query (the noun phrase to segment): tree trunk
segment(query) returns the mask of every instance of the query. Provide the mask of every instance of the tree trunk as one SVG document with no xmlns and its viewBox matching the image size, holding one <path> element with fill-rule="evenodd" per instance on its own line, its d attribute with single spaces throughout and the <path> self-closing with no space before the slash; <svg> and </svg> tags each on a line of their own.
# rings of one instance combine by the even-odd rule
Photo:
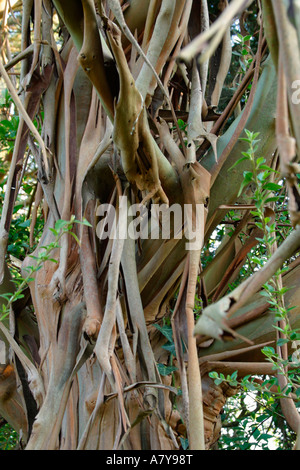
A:
<svg viewBox="0 0 300 470">
<path fill-rule="evenodd" d="M 244 128 L 260 134 L 257 153 L 263 155 L 267 164 L 272 164 L 277 146 L 275 128 L 277 71 L 264 43 L 253 62 L 253 93 L 243 111 L 216 141 L 219 131 L 215 121 L 209 121 L 207 101 L 212 100 L 210 112 L 214 113 L 231 60 L 230 27 L 233 17 L 229 19 L 218 49 L 210 60 L 199 64 L 193 57 L 184 63 L 177 59 L 186 42 L 209 28 L 207 1 L 169 0 L 124 3 L 123 14 L 118 0 L 97 1 L 57 0 L 42 2 L 34 0 L 34 33 L 36 41 L 22 77 L 26 86 L 22 98 L 31 121 L 41 105 L 44 111 L 42 135 L 44 146 L 31 142 L 38 169 L 38 178 L 47 208 L 43 233 L 36 249 L 23 261 L 22 272 L 40 262 L 35 257 L 59 238 L 59 245 L 32 275 L 29 286 L 34 318 L 25 303 L 13 306 L 12 313 L 17 326 L 10 334 L 8 322 L 2 324 L 1 336 L 13 350 L 13 357 L 0 374 L 0 414 L 18 430 L 22 429 L 26 450 L 71 449 L 103 450 L 180 449 L 187 437 L 191 449 L 209 449 L 219 437 L 220 413 L 227 397 L 237 392 L 224 384 L 217 386 L 209 376 L 211 361 L 220 370 L 231 370 L 225 352 L 232 351 L 230 362 L 236 362 L 239 378 L 252 372 L 251 362 L 265 363 L 259 348 L 252 350 L 239 335 L 231 343 L 194 337 L 194 302 L 200 271 L 201 250 L 232 204 L 246 204 L 246 199 L 238 194 L 247 162 L 228 172 L 248 146 L 238 139 Z M 275 339 L 272 316 L 256 296 L 239 309 L 231 320 L 237 333 L 259 345 Z M 196 216 L 200 214 L 200 245 L 195 249 L 186 249 L 190 232 L 178 234 L 172 225 L 169 239 L 161 237 L 165 224 L 159 226 L 160 237 L 149 236 L 155 204 L 176 205 L 182 210 L 189 204 L 188 222 L 192 233 L 196 230 Z M 236 256 L 236 251 L 232 245 L 201 277 L 210 299 Z M 127 236 L 126 225 L 131 228 L 141 202 L 145 207 L 143 227 L 147 237 L 135 240 Z M 293 328 L 299 327 L 299 290 L 295 287 L 287 293 Z M 53 39 L 53 11 L 58 12 L 63 41 L 59 49 Z M 109 203 L 118 236 L 104 239 L 100 232 L 114 227 L 106 216 Z M 293 287 L 298 271 L 297 266 L 284 276 L 285 286 Z M 23 41 L 28 27 L 24 17 L 32 2 L 23 1 Z M 233 3 L 220 2 L 217 18 L 229 11 Z M 179 112 L 183 112 L 187 125 L 184 133 L 178 124 Z M 172 354 L 165 347 L 167 330 L 171 334 Z M 20 137 L 28 138 L 27 117 L 23 116 L 25 123 Z M 26 363 L 13 338 L 21 345 L 30 364 Z M 168 375 L 162 374 L 162 366 L 176 366 Z M 21 146 L 15 161 L 21 162 L 24 155 Z M 245 321 L 245 313 L 254 311 L 259 313 Z M 62 221 L 69 222 L 69 230 L 62 231 Z M 205 95 L 207 76 L 210 81 L 210 92 Z M 13 405 L 21 409 L 19 417 L 12 411 Z M 16 165 L 14 174 L 19 178 L 21 168 Z M 238 271 L 231 270 L 229 279 L 234 279 Z M 15 196 L 11 191 L 9 202 L 12 207 Z M 4 222 L 7 229 L 10 218 L 9 211 Z M 224 359 L 210 356 L 224 353 Z M 228 282 L 220 293 L 226 293 Z M 224 154 L 230 148 L 223 165 Z"/>
</svg>

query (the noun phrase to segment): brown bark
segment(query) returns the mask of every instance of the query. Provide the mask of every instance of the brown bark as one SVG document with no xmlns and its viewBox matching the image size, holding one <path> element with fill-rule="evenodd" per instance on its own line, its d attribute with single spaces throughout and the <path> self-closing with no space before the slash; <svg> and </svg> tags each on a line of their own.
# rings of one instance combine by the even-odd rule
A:
<svg viewBox="0 0 300 470">
<path fill-rule="evenodd" d="M 79 242 L 69 233 L 64 233 L 51 256 L 34 275 L 29 285 L 35 325 L 26 305 L 11 310 L 10 327 L 14 320 L 17 327 L 9 331 L 7 320 L 1 327 L 1 335 L 14 352 L 0 371 L 0 414 L 18 430 L 22 430 L 26 449 L 127 449 L 180 449 L 182 439 L 188 436 L 190 449 L 209 449 L 217 441 L 220 430 L 220 414 L 227 398 L 238 392 L 223 384 L 217 387 L 207 374 L 212 370 L 239 371 L 239 377 L 256 372 L 259 365 L 262 374 L 270 374 L 270 365 L 262 360 L 260 348 L 250 347 L 245 341 L 258 345 L 274 341 L 273 319 L 258 291 L 264 282 L 299 248 L 298 228 L 282 244 L 259 276 L 253 275 L 235 291 L 234 304 L 224 295 L 230 281 L 235 279 L 249 251 L 257 242 L 255 231 L 243 247 L 234 243 L 242 230 L 249 236 L 249 201 L 237 197 L 246 164 L 239 165 L 229 175 L 228 170 L 247 148 L 238 139 L 244 128 L 262 133 L 258 148 L 270 165 L 276 148 L 275 122 L 277 74 L 271 58 L 267 58 L 262 23 L 256 60 L 225 111 L 218 119 L 214 109 L 208 110 L 205 95 L 208 63 L 218 44 L 210 42 L 203 64 L 198 64 L 198 56 L 186 57 L 185 43 L 187 38 L 208 38 L 222 19 L 226 19 L 224 45 L 218 58 L 216 82 L 212 82 L 209 92 L 217 105 L 229 62 L 229 28 L 234 15 L 247 3 L 240 0 L 219 3 L 219 21 L 208 31 L 207 2 L 201 1 L 201 9 L 189 0 L 133 2 L 105 1 L 55 0 L 47 3 L 48 22 L 43 21 L 42 1 L 34 1 L 35 22 L 33 51 L 26 41 L 29 21 L 23 23 L 23 57 L 32 62 L 25 72 L 25 114 L 14 92 L 16 104 L 29 127 L 39 105 L 44 102 L 43 143 L 38 150 L 32 137 L 30 141 L 39 171 L 39 187 L 36 203 L 47 204 L 44 230 L 33 256 L 56 239 L 53 230 L 56 220 L 77 217 L 72 230 Z M 192 232 L 199 228 L 200 241 L 196 248 L 187 249 L 188 234 L 178 239 L 172 226 L 171 239 L 99 239 L 99 212 L 105 204 L 113 204 L 117 229 L 124 236 L 126 223 L 132 222 L 132 216 L 125 217 L 121 196 L 127 196 L 129 209 L 136 203 L 146 205 L 148 217 L 153 203 L 189 205 L 193 208 L 188 216 Z M 222 300 L 234 315 L 223 324 L 228 342 L 214 341 L 216 330 L 208 337 L 195 339 L 195 295 L 201 278 L 204 302 Z M 221 249 L 214 262 L 200 273 L 201 249 L 233 203 L 247 212 L 231 240 Z M 2 267 L 15 196 L 13 175 L 22 163 L 28 134 L 21 121 L 4 211 L 1 220 Z M 297 307 L 289 314 L 292 327 L 299 327 L 299 289 L 294 288 L 300 266 L 295 266 L 284 278 L 284 285 L 291 287 L 286 296 L 287 305 Z M 253 74 L 255 69 L 251 93 L 243 113 L 217 141 L 217 136 L 240 100 Z M 53 40 L 52 6 L 59 14 L 65 40 L 60 50 Z M 163 346 L 166 339 L 157 328 L 171 320 L 176 359 Z M 172 374 L 160 375 L 158 365 L 169 366 L 172 359 L 178 369 Z M 285 28 L 279 17 L 280 9 L 274 7 L 274 15 L 281 33 Z M 188 124 L 186 132 L 180 131 L 177 119 L 181 115 Z M 23 263 L 23 272 L 35 262 L 29 255 Z M 177 302 L 171 316 L 169 309 L 178 291 Z M 200 207 L 200 229 L 196 223 L 196 210 Z M 288 53 L 283 66 L 288 69 L 290 57 Z M 29 404 L 37 406 L 34 417 Z M 31 2 L 24 2 L 24 7 L 30 10 Z M 109 214 L 104 214 L 103 221 L 109 221 Z M 202 17 L 193 19 L 196 10 Z M 180 53 L 185 65 L 175 56 Z M 19 380 L 24 388 L 15 388 Z"/>
</svg>

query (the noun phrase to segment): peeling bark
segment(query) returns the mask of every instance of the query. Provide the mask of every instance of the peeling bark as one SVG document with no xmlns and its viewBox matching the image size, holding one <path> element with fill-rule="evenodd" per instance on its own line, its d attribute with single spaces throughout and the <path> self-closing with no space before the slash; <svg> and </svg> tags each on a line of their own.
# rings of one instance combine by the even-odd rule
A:
<svg viewBox="0 0 300 470">
<path fill-rule="evenodd" d="M 1 221 L 0 253 L 4 261 L 16 190 L 29 128 L 32 133 L 28 141 L 39 170 L 33 225 L 38 204 L 47 203 L 44 231 L 35 252 L 52 242 L 55 221 L 76 216 L 78 243 L 67 233 L 61 240 L 61 247 L 50 254 L 57 263 L 46 261 L 30 283 L 30 301 L 34 308 L 34 322 L 26 309 L 15 315 L 16 329 L 10 332 L 6 323 L 0 322 L 1 338 L 5 338 L 6 355 L 23 366 L 22 381 L 30 388 L 36 407 L 33 417 L 21 392 L 16 387 L 16 370 L 10 360 L 0 368 L 0 413 L 18 430 L 22 429 L 26 449 L 122 449 L 181 449 L 183 438 L 189 437 L 189 449 L 209 449 L 217 441 L 220 430 L 220 413 L 228 397 L 238 392 L 224 385 L 216 386 L 207 374 L 212 370 L 231 373 L 237 369 L 240 378 L 251 373 L 272 374 L 271 364 L 263 361 L 260 347 L 276 341 L 270 311 L 257 292 L 283 262 L 299 250 L 299 198 L 296 175 L 299 169 L 295 161 L 297 151 L 296 112 L 288 92 L 298 64 L 290 62 L 290 51 L 298 32 L 291 30 L 285 38 L 287 14 L 276 2 L 263 2 L 264 16 L 256 57 L 235 95 L 221 116 L 207 106 L 217 106 L 231 59 L 230 26 L 236 14 L 253 2 L 242 0 L 220 2 L 221 15 L 210 27 L 208 2 L 158 0 L 122 2 L 117 1 L 48 0 L 23 2 L 23 32 L 21 53 L 0 68 L 12 94 L 21 117 Z M 245 127 L 262 135 L 257 151 L 270 163 L 278 145 L 282 175 L 287 177 L 294 229 L 265 266 L 226 296 L 228 284 L 236 275 L 259 234 L 254 231 L 243 248 L 235 242 L 242 230 L 249 231 L 251 203 L 237 196 L 246 166 L 242 165 L 228 174 L 228 169 L 240 158 L 245 146 L 238 139 Z M 159 237 L 135 240 L 127 238 L 127 209 L 119 203 L 122 195 L 128 196 L 128 209 L 135 203 L 144 205 L 148 235 L 151 229 L 151 207 L 156 203 L 187 205 L 192 209 L 179 228 L 171 225 L 170 239 L 163 239 L 164 219 L 160 218 Z M 200 259 L 203 245 L 228 211 L 238 206 L 243 215 L 231 239 L 224 242 L 213 262 L 201 271 Z M 104 231 L 109 215 L 99 216 L 98 210 L 110 203 L 118 238 L 105 240 L 99 236 L 98 222 Z M 6 72 L 21 59 L 25 98 L 22 104 Z M 244 111 L 224 133 L 224 127 L 253 78 L 252 90 Z M 287 305 L 296 307 L 289 316 L 293 325 L 299 324 L 299 290 L 294 288 L 286 294 Z M 67 40 L 62 47 L 55 44 L 52 19 L 53 6 L 57 12 Z M 166 339 L 155 326 L 167 325 L 170 318 L 176 356 L 163 346 Z M 195 295 L 201 281 L 201 296 L 208 304 L 195 328 Z M 45 109 L 42 135 L 38 133 L 32 122 L 41 103 Z M 283 280 L 283 285 L 294 286 L 298 273 L 297 261 Z M 283 411 L 295 429 L 299 426 L 292 407 L 283 402 Z M 159 373 L 159 366 L 174 365 L 179 369 L 166 376 Z M 29 40 L 30 16 L 33 5 L 35 16 L 32 47 Z M 270 57 L 261 65 L 267 53 L 263 33 L 264 25 L 274 62 Z M 22 269 L 32 264 L 32 258 L 26 257 Z M 179 126 L 178 118 L 183 118 L 188 127 Z M 32 137 L 40 144 L 38 152 Z M 230 343 L 216 340 L 230 338 Z"/>
</svg>

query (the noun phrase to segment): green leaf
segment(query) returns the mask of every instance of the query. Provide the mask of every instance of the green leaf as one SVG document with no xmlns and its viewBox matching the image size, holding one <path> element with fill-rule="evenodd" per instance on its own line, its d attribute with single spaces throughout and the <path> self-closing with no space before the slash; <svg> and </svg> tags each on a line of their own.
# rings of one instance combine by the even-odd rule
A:
<svg viewBox="0 0 300 470">
<path fill-rule="evenodd" d="M 178 122 L 177 120 L 179 128 L 184 131 L 186 129 L 187 125 L 187 123 L 185 123 L 182 119 L 178 119 Z"/>
<path fill-rule="evenodd" d="M 164 364 L 158 363 L 157 366 L 158 370 L 160 374 L 160 375 L 165 376 L 169 375 L 173 372 L 177 370 L 177 367 L 173 366 L 167 366 Z"/>
<path fill-rule="evenodd" d="M 251 382 L 246 382 L 242 384 L 246 387 L 246 389 L 249 391 L 256 391 L 257 389 L 257 387 Z"/>
<path fill-rule="evenodd" d="M 219 379 L 215 379 L 214 382 L 216 385 L 219 385 L 223 383 L 224 382 L 223 378 L 217 378 Z"/>
<path fill-rule="evenodd" d="M 169 352 L 174 356 L 176 355 L 176 353 L 175 344 L 173 343 L 168 342 L 167 344 L 166 342 L 166 344 L 162 346 L 162 348 Z"/>
<path fill-rule="evenodd" d="M 52 228 L 49 228 L 50 231 L 56 236 L 58 236 L 59 232 L 56 230 Z"/>
<path fill-rule="evenodd" d="M 278 201 L 278 197 L 274 196 L 274 197 L 267 198 L 265 201 L 265 203 L 271 202 L 275 202 Z"/>
<path fill-rule="evenodd" d="M 277 171 L 273 169 L 266 165 L 262 164 L 263 165 L 260 165 L 259 169 L 266 170 L 270 172 L 271 173 L 278 173 Z"/>
<path fill-rule="evenodd" d="M 262 348 L 262 353 L 266 355 L 268 357 L 269 357 L 275 354 L 275 351 L 273 347 L 265 346 L 266 347 Z"/>
<path fill-rule="evenodd" d="M 27 220 L 23 222 L 18 224 L 19 227 L 24 228 L 29 227 L 31 222 L 29 218 L 28 220 Z"/>
<path fill-rule="evenodd" d="M 238 195 L 238 197 L 240 196 L 243 191 L 244 188 L 248 186 L 250 182 L 245 180 L 244 180 L 241 185 Z"/>
<path fill-rule="evenodd" d="M 22 204 L 16 204 L 14 207 L 13 212 L 14 214 L 18 212 L 18 210 L 24 207 L 24 205 Z"/>
<path fill-rule="evenodd" d="M 240 141 L 244 141 L 250 144 L 252 143 L 252 140 L 248 138 L 239 138 Z"/>
<path fill-rule="evenodd" d="M 240 445 L 240 449 L 243 450 L 247 450 L 251 448 L 251 443 L 247 442 L 244 442 L 244 443 Z"/>
<path fill-rule="evenodd" d="M 270 439 L 274 437 L 271 434 L 263 433 L 259 436 L 259 440 L 264 440 L 268 441 Z"/>
<path fill-rule="evenodd" d="M 242 174 L 244 175 L 244 180 L 248 182 L 247 183 L 251 182 L 253 179 L 253 173 L 250 171 L 246 171 Z"/>
<path fill-rule="evenodd" d="M 4 299 L 9 301 L 12 296 L 12 294 L 0 294 L 0 297 L 4 298 Z"/>
<path fill-rule="evenodd" d="M 282 346 L 285 344 L 289 343 L 289 340 L 284 338 L 279 338 L 277 341 L 277 345 L 281 347 Z"/>
<path fill-rule="evenodd" d="M 243 378 L 243 382 L 246 381 L 248 381 L 251 377 L 251 375 L 248 375 Z"/>
<path fill-rule="evenodd" d="M 292 333 L 290 335 L 291 340 L 300 340 L 300 334 L 295 331 L 292 331 Z"/>
<path fill-rule="evenodd" d="M 231 380 L 235 381 L 236 380 L 238 375 L 238 371 L 234 371 L 231 375 L 230 378 L 231 376 Z"/>
<path fill-rule="evenodd" d="M 173 343 L 173 334 L 172 327 L 168 325 L 161 326 L 157 324 L 154 324 L 155 328 L 159 330 L 167 339 L 170 343 Z"/>
<path fill-rule="evenodd" d="M 229 171 L 230 171 L 237 166 L 237 165 L 246 160 L 248 160 L 251 158 L 247 156 L 245 156 L 235 162 L 228 170 Z"/>
<path fill-rule="evenodd" d="M 256 421 L 260 423 L 270 418 L 270 415 L 268 414 L 264 414 L 264 413 L 262 414 L 256 418 Z"/>
<path fill-rule="evenodd" d="M 182 447 L 183 450 L 187 450 L 189 446 L 189 443 L 188 438 L 186 438 L 180 437 L 180 440 Z"/>
<path fill-rule="evenodd" d="M 216 372 L 211 372 L 208 374 L 210 378 L 217 379 L 218 377 L 218 373 Z"/>
<path fill-rule="evenodd" d="M 269 182 L 264 185 L 264 189 L 267 189 L 271 191 L 277 191 L 283 188 L 282 187 L 282 186 L 278 184 L 270 182 Z"/>
<path fill-rule="evenodd" d="M 63 220 L 60 219 L 56 221 L 55 225 L 55 229 L 58 233 L 59 232 L 67 226 L 68 226 L 69 222 L 64 220 Z"/>
<path fill-rule="evenodd" d="M 73 237 L 76 241 L 78 244 L 79 245 L 80 245 L 80 241 L 75 233 L 71 232 L 68 233 L 72 236 L 73 236 Z"/>
<path fill-rule="evenodd" d="M 266 162 L 266 159 L 263 157 L 259 157 L 258 159 L 257 157 L 256 163 L 256 167 L 259 168 L 261 164 Z"/>
<path fill-rule="evenodd" d="M 80 223 L 83 225 L 90 227 L 92 227 L 92 224 L 90 222 L 89 223 L 87 219 L 83 218 L 83 219 Z M 77 222 L 76 220 L 75 222 Z"/>
</svg>

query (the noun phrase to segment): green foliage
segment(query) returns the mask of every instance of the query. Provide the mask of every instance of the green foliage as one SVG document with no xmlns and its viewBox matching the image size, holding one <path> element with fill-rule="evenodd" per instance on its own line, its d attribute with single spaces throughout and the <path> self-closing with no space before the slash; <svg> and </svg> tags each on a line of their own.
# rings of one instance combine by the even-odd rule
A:
<svg viewBox="0 0 300 470">
<path fill-rule="evenodd" d="M 11 450 L 15 449 L 16 446 L 18 441 L 18 435 L 16 431 L 7 423 L 0 427 L 0 451 L 3 450 Z"/>
<path fill-rule="evenodd" d="M 256 448 L 267 449 L 279 445 L 283 448 L 291 447 L 296 437 L 291 431 L 287 431 L 288 427 L 280 412 L 279 399 L 288 397 L 293 393 L 296 406 L 300 404 L 300 366 L 299 355 L 295 355 L 284 360 L 279 352 L 268 346 L 261 349 L 267 361 L 271 362 L 275 375 L 271 377 L 258 378 L 249 376 L 238 378 L 237 372 L 225 377 L 222 373 L 213 372 L 209 374 L 217 386 L 224 382 L 231 386 L 241 388 L 245 410 L 249 409 L 245 403 L 249 394 L 254 394 L 254 398 L 260 405 L 254 412 L 248 413 L 234 414 L 234 421 L 229 426 L 230 432 L 224 434 L 220 445 L 226 448 L 237 448 L 244 450 Z M 255 204 L 255 209 L 250 211 L 255 221 L 255 226 L 261 230 L 262 236 L 258 239 L 259 245 L 250 255 L 251 266 L 255 270 L 259 269 L 271 258 L 276 243 L 280 244 L 283 237 L 277 228 L 278 218 L 271 217 L 270 213 L 275 214 L 276 208 L 282 207 L 284 182 L 280 180 L 279 174 L 272 168 L 267 165 L 264 158 L 256 155 L 259 133 L 252 133 L 245 129 L 246 137 L 240 139 L 248 144 L 248 149 L 229 171 L 244 161 L 249 161 L 250 169 L 244 172 L 244 176 L 239 193 L 240 196 L 251 184 L 253 193 L 248 202 Z M 290 327 L 288 316 L 291 309 L 285 306 L 284 297 L 287 290 L 281 283 L 281 277 L 287 268 L 284 266 L 264 285 L 261 294 L 265 296 L 274 314 L 274 328 L 281 333 L 277 342 L 277 349 L 288 343 L 298 342 L 300 338 L 299 330 Z M 281 430 L 281 434 L 289 435 L 289 442 L 283 445 L 276 423 L 278 416 L 285 425 Z M 287 383 L 283 390 L 280 386 L 276 374 L 284 375 Z M 287 212 L 283 208 L 280 212 L 280 221 L 287 221 Z M 286 235 L 291 230 L 290 226 Z M 230 399 L 228 406 L 230 410 Z"/>
<path fill-rule="evenodd" d="M 30 230 L 30 217 L 36 189 L 36 176 L 37 170 L 35 162 L 29 152 L 24 161 L 22 184 L 18 191 L 17 198 L 13 211 L 13 215 L 9 235 L 7 251 L 9 266 L 10 264 L 10 255 L 22 261 L 29 252 L 34 249 L 36 245 L 30 248 L 29 240 Z M 2 95 L 0 102 L 0 115 L 2 118 L 0 121 L 0 206 L 2 210 L 6 188 L 9 166 L 19 122 L 19 117 L 13 114 L 14 107 L 12 105 L 11 97 L 6 89 Z M 42 212 L 38 211 L 36 223 L 34 229 L 34 239 L 38 240 L 43 228 L 44 223 L 43 219 Z M 38 121 L 36 120 L 34 125 L 38 126 Z"/>
<path fill-rule="evenodd" d="M 178 369 L 174 366 L 168 366 L 164 364 L 158 363 L 157 366 L 158 372 L 159 370 L 160 375 L 165 376 L 169 375 L 173 372 L 177 370 Z"/>
<path fill-rule="evenodd" d="M 17 300 L 23 297 L 23 291 L 32 280 L 34 275 L 46 261 L 57 263 L 57 260 L 51 257 L 53 250 L 58 249 L 61 237 L 67 233 L 73 237 L 79 243 L 77 236 L 72 230 L 74 225 L 79 223 L 90 225 L 85 219 L 83 222 L 77 221 L 73 215 L 69 221 L 58 220 L 54 227 L 50 229 L 54 236 L 53 242 L 46 246 L 41 247 L 36 255 L 31 254 L 35 249 L 43 229 L 44 223 L 42 212 L 38 212 L 34 230 L 34 238 L 36 242 L 31 248 L 29 241 L 30 234 L 31 212 L 36 189 L 36 177 L 37 167 L 29 152 L 24 163 L 22 185 L 19 189 L 16 202 L 13 211 L 13 215 L 9 233 L 9 237 L 7 249 L 7 259 L 16 288 L 14 293 L 8 292 L 0 296 L 7 302 L 2 302 L 0 313 L 0 321 L 4 320 L 8 315 L 12 304 Z M 5 90 L 0 103 L 0 113 L 2 117 L 0 124 L 0 205 L 2 209 L 5 193 L 10 160 L 19 123 L 19 117 L 12 114 L 12 101 L 9 93 Z M 17 433 L 6 423 L 0 429 L 0 450 L 6 450 L 11 449 L 16 445 Z M 27 275 L 23 278 L 14 263 L 14 259 L 21 261 L 27 256 L 31 256 L 33 264 L 27 268 Z M 39 126 L 38 118 L 34 125 Z"/>
<path fill-rule="evenodd" d="M 22 210 L 24 205 L 17 205 L 14 212 L 18 215 L 12 221 L 9 234 L 9 240 L 7 250 L 7 254 L 11 255 L 20 260 L 23 260 L 29 252 L 35 248 L 36 242 L 31 249 L 29 244 L 30 228 L 30 219 L 28 219 L 26 214 Z M 34 231 L 36 241 L 39 239 L 39 236 L 42 231 L 44 223 L 42 218 L 38 216 Z"/>
<path fill-rule="evenodd" d="M 48 229 L 55 235 L 54 241 L 46 246 L 41 246 L 37 255 L 29 255 L 35 262 L 35 264 L 26 268 L 28 272 L 27 276 L 25 278 L 19 277 L 14 280 L 17 287 L 16 292 L 3 294 L 0 297 L 4 298 L 8 302 L 3 304 L 0 319 L 0 321 L 3 321 L 9 313 L 11 305 L 18 299 L 23 298 L 23 291 L 30 282 L 34 280 L 33 276 L 42 266 L 47 261 L 57 263 L 56 259 L 51 258 L 51 254 L 55 249 L 60 248 L 59 241 L 64 234 L 68 234 L 74 237 L 79 244 L 79 241 L 76 234 L 72 232 L 72 230 L 74 223 L 81 223 L 85 225 L 91 225 L 84 219 L 82 222 L 75 219 L 73 215 L 69 221 L 61 220 L 56 221 L 54 228 Z"/>
<path fill-rule="evenodd" d="M 211 372 L 209 377 L 212 377 L 217 385 L 226 382 L 229 386 L 240 387 L 240 391 L 238 395 L 228 399 L 223 411 L 222 418 L 222 432 L 221 437 L 218 443 L 220 449 L 227 450 L 255 450 L 259 449 L 266 450 L 288 450 L 292 449 L 295 443 L 296 437 L 295 433 L 290 430 L 281 412 L 279 398 L 287 394 L 281 393 L 277 378 L 273 377 L 262 378 L 247 376 L 239 380 L 236 372 L 230 375 L 225 376 L 216 372 Z M 270 392 L 269 387 L 277 387 L 278 392 Z"/>
<path fill-rule="evenodd" d="M 54 240 L 46 246 L 41 246 L 37 255 L 28 255 L 34 260 L 35 264 L 27 268 L 28 273 L 25 278 L 20 277 L 20 276 L 14 279 L 17 288 L 14 293 L 8 293 L 0 295 L 4 299 L 8 302 L 1 304 L 0 317 L 0 321 L 3 321 L 9 314 L 10 308 L 15 301 L 23 297 L 23 292 L 29 282 L 33 280 L 33 276 L 42 266 L 47 261 L 57 263 L 56 259 L 51 258 L 51 253 L 56 249 L 60 248 L 59 242 L 64 234 L 68 234 L 74 237 L 79 244 L 79 241 L 76 234 L 72 230 L 75 223 L 91 226 L 84 218 L 82 222 L 75 219 L 73 215 L 69 221 L 62 220 L 58 220 L 53 228 L 48 229 L 54 234 Z M 0 450 L 8 450 L 14 448 L 16 444 L 18 435 L 11 427 L 9 424 L 5 424 L 0 430 Z M 170 367 L 160 372 L 163 375 L 167 375 L 175 369 Z"/>
<path fill-rule="evenodd" d="M 157 324 L 154 325 L 162 334 L 167 340 L 167 342 L 161 347 L 166 350 L 170 353 L 169 361 L 169 365 L 161 364 L 163 363 L 158 363 L 157 366 L 159 372 L 162 376 L 166 376 L 171 374 L 178 369 L 176 368 L 178 367 L 173 366 L 173 359 L 176 355 L 175 346 L 174 342 L 173 337 L 172 327 L 166 323 L 162 326 L 161 326 Z"/>
<path fill-rule="evenodd" d="M 233 51 L 233 55 L 238 56 L 239 66 L 242 73 L 246 73 L 250 65 L 253 61 L 253 54 L 251 48 L 246 43 L 252 39 L 252 35 L 248 35 L 244 36 L 242 34 L 238 33 L 237 33 L 236 37 L 235 42 L 237 46 Z"/>
<path fill-rule="evenodd" d="M 227 400 L 222 415 L 222 427 L 221 436 L 218 442 L 218 448 L 221 450 L 291 450 L 295 442 L 296 436 L 288 427 L 281 413 L 279 402 L 274 397 L 267 394 L 263 395 L 249 390 L 245 391 L 242 389 L 238 395 Z"/>
<path fill-rule="evenodd" d="M 9 120 L 5 119 L 0 122 L 0 135 L 1 149 L 6 151 L 11 152 L 13 151 L 14 143 L 16 135 L 19 122 L 19 118 L 16 116 L 12 116 Z"/>
</svg>

